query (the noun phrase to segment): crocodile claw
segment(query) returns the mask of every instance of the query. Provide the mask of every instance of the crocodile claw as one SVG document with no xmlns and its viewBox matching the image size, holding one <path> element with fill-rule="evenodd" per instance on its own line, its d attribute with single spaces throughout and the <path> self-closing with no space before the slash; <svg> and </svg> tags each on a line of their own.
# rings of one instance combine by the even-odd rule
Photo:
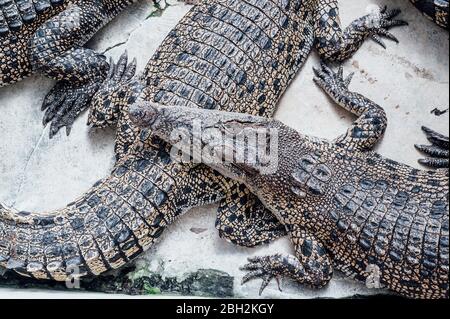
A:
<svg viewBox="0 0 450 319">
<path fill-rule="evenodd" d="M 100 85 L 95 95 L 92 100 L 90 111 L 88 118 L 88 126 L 98 128 L 105 127 L 115 122 L 118 113 L 117 104 L 118 100 L 125 97 L 124 93 L 122 97 L 118 92 L 127 86 L 136 74 L 137 60 L 134 58 L 129 64 L 127 51 L 125 51 L 119 59 L 117 63 L 114 63 L 113 59 L 110 59 L 108 72 L 105 80 Z M 139 75 L 135 78 L 139 79 Z"/>
<path fill-rule="evenodd" d="M 353 77 L 355 73 L 353 72 L 349 74 L 345 79 L 344 75 L 343 68 L 344 67 L 340 66 L 337 72 L 333 71 L 330 67 L 323 62 L 321 62 L 321 68 L 312 67 L 315 75 L 313 81 L 320 87 L 326 91 L 330 91 L 337 92 L 347 91 Z"/>
<path fill-rule="evenodd" d="M 370 15 L 370 18 L 368 22 L 371 26 L 371 38 L 377 43 L 381 46 L 386 49 L 386 45 L 382 39 L 384 37 L 399 44 L 399 40 L 392 34 L 388 30 L 391 28 L 399 26 L 405 26 L 409 24 L 406 21 L 395 19 L 402 11 L 398 9 L 393 9 L 389 10 L 386 5 L 384 8 L 382 8 L 378 14 Z"/>
<path fill-rule="evenodd" d="M 419 162 L 421 164 L 433 168 L 449 168 L 449 138 L 430 129 L 424 126 L 423 125 L 422 129 L 425 133 L 427 138 L 432 145 L 422 145 L 416 144 L 415 148 L 421 152 L 428 155 L 429 157 L 424 159 L 420 159 Z"/>
<path fill-rule="evenodd" d="M 61 128 L 66 127 L 66 133 L 69 135 L 74 122 L 80 113 L 89 107 L 90 102 L 93 96 L 99 87 L 99 82 L 92 82 L 79 86 L 74 86 L 72 83 L 60 81 L 56 85 L 45 98 L 42 109 L 46 111 L 43 118 L 43 124 L 44 126 L 51 122 L 50 131 L 50 138 L 53 138 Z"/>
<path fill-rule="evenodd" d="M 107 79 L 108 80 L 116 83 L 125 82 L 131 79 L 135 75 L 136 71 L 137 60 L 134 58 L 132 62 L 128 65 L 128 54 L 126 49 L 119 59 L 116 65 L 111 61 L 110 68 Z"/>
<path fill-rule="evenodd" d="M 276 279 L 278 286 L 279 291 L 282 291 L 280 284 L 280 279 L 282 275 L 282 268 L 278 265 L 282 265 L 282 256 L 278 254 L 276 255 L 268 256 L 260 257 L 260 256 L 248 258 L 248 263 L 239 269 L 243 271 L 249 271 L 244 276 L 241 282 L 242 285 L 254 279 L 260 278 L 263 280 L 259 291 L 260 297 L 267 286 L 268 286 L 272 279 Z"/>
<path fill-rule="evenodd" d="M 69 135 L 75 120 L 83 111 L 89 107 L 94 96 L 100 89 L 113 83 L 120 84 L 127 80 L 131 79 L 134 75 L 136 71 L 136 62 L 135 58 L 129 65 L 127 50 L 121 56 L 115 65 L 111 59 L 109 66 L 109 70 L 86 83 L 76 84 L 66 81 L 61 81 L 57 83 L 53 89 L 49 92 L 45 98 L 41 110 L 46 111 L 43 118 L 43 124 L 44 126 L 51 122 L 50 131 L 50 138 L 53 138 L 61 128 L 66 127 L 66 133 Z"/>
</svg>

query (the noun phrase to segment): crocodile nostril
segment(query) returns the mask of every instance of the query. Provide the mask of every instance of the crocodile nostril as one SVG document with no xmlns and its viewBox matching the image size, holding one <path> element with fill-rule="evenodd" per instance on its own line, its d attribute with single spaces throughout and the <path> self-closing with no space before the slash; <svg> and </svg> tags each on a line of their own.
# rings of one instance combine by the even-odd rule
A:
<svg viewBox="0 0 450 319">
<path fill-rule="evenodd" d="M 129 110 L 130 117 L 133 122 L 142 127 L 151 127 L 156 121 L 158 116 L 158 112 L 156 108 L 152 105 L 144 102 L 139 102 L 141 103 L 136 103 L 131 106 Z"/>
</svg>

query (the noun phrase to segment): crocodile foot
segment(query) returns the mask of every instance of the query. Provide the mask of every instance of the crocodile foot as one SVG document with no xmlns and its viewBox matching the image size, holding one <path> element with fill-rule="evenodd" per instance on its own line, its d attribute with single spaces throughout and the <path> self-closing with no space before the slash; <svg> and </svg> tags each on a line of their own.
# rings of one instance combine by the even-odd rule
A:
<svg viewBox="0 0 450 319">
<path fill-rule="evenodd" d="M 332 261 L 325 248 L 322 244 L 305 230 L 294 227 L 290 230 L 291 239 L 294 244 L 296 255 L 285 255 L 277 254 L 269 256 L 259 257 L 253 257 L 248 259 L 249 263 L 244 266 L 240 269 L 249 272 L 242 278 L 242 284 L 260 277 L 263 281 L 259 291 L 260 296 L 274 277 L 277 280 L 278 286 L 281 292 L 280 283 L 280 277 L 288 277 L 294 280 L 298 283 L 313 288 L 323 288 L 330 280 L 333 273 Z"/>
<path fill-rule="evenodd" d="M 111 58 L 109 63 L 110 67 L 106 78 L 100 86 L 92 100 L 88 120 L 88 125 L 97 128 L 103 128 L 116 123 L 119 113 L 118 105 L 122 99 L 128 104 L 131 102 L 127 93 L 130 90 L 135 90 L 137 96 L 141 87 L 138 85 L 133 86 L 130 82 L 135 75 L 137 62 L 135 58 L 131 63 L 128 63 L 128 55 L 126 50 L 115 64 Z"/>
<path fill-rule="evenodd" d="M 53 138 L 61 128 L 66 127 L 66 133 L 69 135 L 74 122 L 80 113 L 84 111 L 89 105 L 92 98 L 100 85 L 100 81 L 93 81 L 79 85 L 74 84 L 66 81 L 60 81 L 55 86 L 46 96 L 43 103 L 42 110 L 46 111 L 44 115 L 43 122 L 44 126 L 51 122 L 50 131 L 50 138 Z"/>
<path fill-rule="evenodd" d="M 42 110 L 46 111 L 44 115 L 43 122 L 44 126 L 51 122 L 50 133 L 50 138 L 54 137 L 61 128 L 66 127 L 66 133 L 69 135 L 74 122 L 80 113 L 89 107 L 96 93 L 101 90 L 108 93 L 124 84 L 124 81 L 128 80 L 134 75 L 136 68 L 136 63 L 135 59 L 129 66 L 128 63 L 127 52 L 125 51 L 115 65 L 111 59 L 109 66 L 109 72 L 90 80 L 89 82 L 78 84 L 66 81 L 60 81 L 55 86 L 46 96 L 43 103 Z"/>
<path fill-rule="evenodd" d="M 249 263 L 240 268 L 240 270 L 247 271 L 249 272 L 243 277 L 241 284 L 244 284 L 254 279 L 261 278 L 263 281 L 259 291 L 259 295 L 262 295 L 263 291 L 267 287 L 271 280 L 275 278 L 277 282 L 278 288 L 281 292 L 280 281 L 281 277 L 285 274 L 285 269 L 290 266 L 286 259 L 289 258 L 278 254 L 270 256 L 260 256 L 248 258 Z"/>
<path fill-rule="evenodd" d="M 355 73 L 353 72 L 344 78 L 344 73 L 343 66 L 339 66 L 339 68 L 337 72 L 334 71 L 328 66 L 323 62 L 321 64 L 321 69 L 313 67 L 314 74 L 315 72 L 314 82 L 326 92 L 330 94 L 333 98 L 337 99 L 341 96 L 343 92 L 347 92 L 350 84 L 352 80 Z"/>
<path fill-rule="evenodd" d="M 406 21 L 395 19 L 402 11 L 399 9 L 388 9 L 386 5 L 385 7 L 381 8 L 379 13 L 368 16 L 369 20 L 370 21 L 366 22 L 370 24 L 371 38 L 377 43 L 386 49 L 386 45 L 382 39 L 384 37 L 397 43 L 400 41 L 392 34 L 388 30 L 391 28 L 399 26 L 405 26 L 409 24 Z"/>
<path fill-rule="evenodd" d="M 422 129 L 425 133 L 428 140 L 430 141 L 431 145 L 415 145 L 416 149 L 430 156 L 424 159 L 420 159 L 419 162 L 421 164 L 433 168 L 448 168 L 449 164 L 449 138 L 432 130 L 428 128 L 423 126 Z"/>
</svg>

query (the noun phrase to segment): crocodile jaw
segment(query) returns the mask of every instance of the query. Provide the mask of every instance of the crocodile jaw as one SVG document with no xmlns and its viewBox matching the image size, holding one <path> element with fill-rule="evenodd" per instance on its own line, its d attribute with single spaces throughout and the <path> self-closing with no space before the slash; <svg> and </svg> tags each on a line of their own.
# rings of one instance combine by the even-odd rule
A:
<svg viewBox="0 0 450 319">
<path fill-rule="evenodd" d="M 180 151 L 192 161 L 205 164 L 211 167 L 226 176 L 245 183 L 258 174 L 267 174 L 275 172 L 278 161 L 278 148 L 274 151 L 272 145 L 278 146 L 277 143 L 270 143 L 270 157 L 262 159 L 261 152 L 267 149 L 267 140 L 273 142 L 278 136 L 278 130 L 273 124 L 277 122 L 240 113 L 233 113 L 176 106 L 165 106 L 149 102 L 140 101 L 130 108 L 130 117 L 135 124 L 150 131 L 176 148 L 175 154 Z"/>
</svg>

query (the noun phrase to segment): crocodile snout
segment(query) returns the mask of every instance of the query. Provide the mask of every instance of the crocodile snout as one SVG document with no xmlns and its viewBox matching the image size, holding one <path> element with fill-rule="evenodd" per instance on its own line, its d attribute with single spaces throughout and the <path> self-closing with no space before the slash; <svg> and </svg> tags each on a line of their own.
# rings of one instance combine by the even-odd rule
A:
<svg viewBox="0 0 450 319">
<path fill-rule="evenodd" d="M 152 128 L 156 121 L 159 113 L 157 107 L 148 102 L 137 102 L 131 106 L 129 111 L 130 119 L 137 125 L 141 127 Z"/>
</svg>

